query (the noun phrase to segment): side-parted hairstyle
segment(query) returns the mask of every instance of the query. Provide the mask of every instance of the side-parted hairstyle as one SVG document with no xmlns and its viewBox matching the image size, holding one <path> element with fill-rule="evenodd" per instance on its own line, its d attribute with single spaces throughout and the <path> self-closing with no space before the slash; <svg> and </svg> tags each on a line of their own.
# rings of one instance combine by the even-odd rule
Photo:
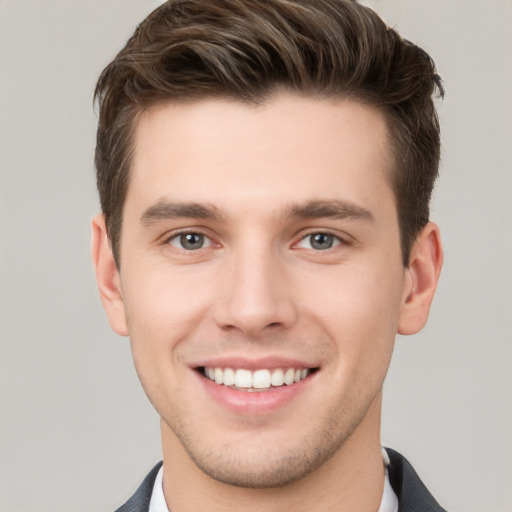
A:
<svg viewBox="0 0 512 512">
<path fill-rule="evenodd" d="M 440 151 L 439 123 L 433 101 L 433 94 L 443 95 L 443 89 L 433 61 L 425 51 L 403 38 L 383 22 L 375 12 L 353 0 L 169 0 L 150 14 L 138 27 L 125 46 L 103 71 L 96 86 L 95 97 L 100 108 L 95 161 L 99 195 L 115 260 L 120 265 L 119 249 L 123 207 L 129 183 L 134 130 L 139 114 L 158 103 L 220 97 L 258 104 L 263 102 L 279 88 L 303 95 L 332 100 L 349 99 L 371 106 L 382 112 L 387 120 L 393 164 L 389 179 L 396 198 L 403 262 L 407 266 L 413 241 L 429 219 L 429 204 L 439 165 Z"/>
</svg>

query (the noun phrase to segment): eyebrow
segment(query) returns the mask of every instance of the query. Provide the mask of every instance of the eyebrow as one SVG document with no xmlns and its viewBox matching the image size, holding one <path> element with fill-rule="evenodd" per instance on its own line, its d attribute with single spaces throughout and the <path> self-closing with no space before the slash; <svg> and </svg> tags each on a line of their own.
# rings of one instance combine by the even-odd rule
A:
<svg viewBox="0 0 512 512">
<path fill-rule="evenodd" d="M 189 218 L 209 220 L 219 221 L 223 220 L 223 216 L 216 207 L 212 205 L 190 202 L 174 202 L 165 200 L 161 200 L 148 208 L 141 214 L 140 221 L 144 226 L 148 226 L 158 221 L 179 218 Z"/>
<path fill-rule="evenodd" d="M 374 216 L 369 210 L 348 201 L 334 200 L 314 200 L 301 204 L 291 204 L 285 210 L 285 218 L 309 219 L 318 218 L 350 219 L 374 222 Z M 142 225 L 147 226 L 159 221 L 180 218 L 188 218 L 210 220 L 221 222 L 226 218 L 214 205 L 191 202 L 176 202 L 161 200 L 145 210 L 140 218 Z"/>
<path fill-rule="evenodd" d="M 286 216 L 294 218 L 304 219 L 319 218 L 348 219 L 367 221 L 373 223 L 375 219 L 374 215 L 369 210 L 348 201 L 334 200 L 314 200 L 298 205 L 290 205 L 286 210 Z"/>
</svg>

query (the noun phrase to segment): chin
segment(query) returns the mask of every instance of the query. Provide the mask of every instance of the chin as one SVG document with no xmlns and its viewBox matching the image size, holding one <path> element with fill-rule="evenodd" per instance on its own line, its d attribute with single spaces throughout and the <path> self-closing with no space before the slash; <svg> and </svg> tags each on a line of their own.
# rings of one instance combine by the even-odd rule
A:
<svg viewBox="0 0 512 512">
<path fill-rule="evenodd" d="M 300 480 L 318 468 L 330 455 L 317 452 L 309 453 L 295 451 L 273 456 L 265 452 L 260 451 L 255 457 L 248 454 L 243 456 L 237 455 L 229 458 L 223 457 L 214 460 L 210 458 L 199 460 L 194 460 L 195 464 L 206 474 L 211 478 L 219 482 L 236 487 L 258 489 L 283 487 Z"/>
<path fill-rule="evenodd" d="M 220 447 L 205 446 L 200 447 L 195 443 L 190 443 L 182 439 L 182 445 L 195 465 L 204 473 L 214 480 L 236 487 L 260 489 L 267 488 L 277 488 L 289 485 L 302 479 L 315 471 L 334 455 L 351 435 L 356 425 L 348 424 L 341 428 L 339 423 L 318 431 L 293 435 L 270 446 L 271 438 L 261 439 L 259 443 L 254 442 L 257 432 L 248 444 L 241 439 L 233 439 L 228 446 Z"/>
</svg>

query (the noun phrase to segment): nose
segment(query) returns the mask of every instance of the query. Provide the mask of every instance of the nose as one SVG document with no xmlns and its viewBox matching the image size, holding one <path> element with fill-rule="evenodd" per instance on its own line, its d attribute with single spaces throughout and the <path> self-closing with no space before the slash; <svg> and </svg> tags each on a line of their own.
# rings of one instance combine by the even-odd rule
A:
<svg viewBox="0 0 512 512">
<path fill-rule="evenodd" d="M 252 338 L 256 338 L 270 331 L 276 331 L 290 327 L 298 320 L 291 279 L 283 261 L 271 251 L 240 250 L 238 254 L 233 254 L 224 263 L 225 267 L 219 276 L 221 292 L 217 295 L 218 299 L 215 308 L 215 321 L 222 330 L 236 331 Z"/>
</svg>

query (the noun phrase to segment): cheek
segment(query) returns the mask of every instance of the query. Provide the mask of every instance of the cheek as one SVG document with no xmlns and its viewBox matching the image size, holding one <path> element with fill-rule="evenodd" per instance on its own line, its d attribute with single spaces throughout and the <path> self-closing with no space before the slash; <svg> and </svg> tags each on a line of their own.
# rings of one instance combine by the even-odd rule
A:
<svg viewBox="0 0 512 512">
<path fill-rule="evenodd" d="M 143 271 L 136 274 L 133 270 L 130 281 L 123 289 L 128 319 L 131 329 L 154 334 L 157 338 L 161 335 L 167 336 L 171 333 L 179 337 L 180 330 L 186 331 L 187 327 L 204 308 L 207 298 L 211 294 L 205 285 L 209 281 L 198 272 L 191 272 L 189 268 L 178 272 L 165 265 L 150 264 L 139 266 Z"/>
<path fill-rule="evenodd" d="M 209 293 L 199 280 L 192 281 L 186 276 L 184 277 L 154 268 L 139 275 L 132 272 L 130 282 L 123 285 L 123 290 L 129 333 L 134 361 L 141 380 L 152 373 L 159 374 L 168 372 L 174 365 L 168 363 L 179 358 L 180 342 L 193 332 L 204 318 L 208 309 L 206 297 Z"/>
<path fill-rule="evenodd" d="M 180 343 L 190 331 L 190 327 L 193 323 L 192 307 L 186 297 L 167 280 L 155 279 L 149 273 L 138 284 L 134 281 L 125 298 L 130 342 L 135 369 L 146 394 L 157 410 L 162 410 L 162 405 L 168 401 L 169 394 L 174 395 L 179 392 L 180 377 L 176 373 L 182 371 L 182 367 L 179 363 L 180 357 Z"/>
<path fill-rule="evenodd" d="M 305 298 L 309 307 L 323 317 L 325 322 L 332 325 L 345 324 L 345 328 L 357 328 L 357 330 L 379 326 L 383 327 L 382 322 L 394 325 L 397 323 L 402 293 L 404 275 L 403 269 L 391 264 L 380 269 L 370 265 L 350 266 L 336 268 L 322 276 L 321 280 L 313 280 L 313 276 L 307 276 L 303 282 L 301 296 Z M 310 282 L 316 282 L 318 286 L 312 287 Z"/>
<path fill-rule="evenodd" d="M 346 268 L 325 277 L 322 289 L 313 295 L 310 290 L 309 314 L 314 316 L 314 321 L 322 324 L 332 340 L 342 366 L 340 372 L 370 372 L 373 368 L 380 367 L 384 368 L 389 362 L 397 331 L 401 297 L 403 273 L 400 267 L 390 265 L 388 271 L 374 270 L 368 265 L 363 268 Z"/>
</svg>

